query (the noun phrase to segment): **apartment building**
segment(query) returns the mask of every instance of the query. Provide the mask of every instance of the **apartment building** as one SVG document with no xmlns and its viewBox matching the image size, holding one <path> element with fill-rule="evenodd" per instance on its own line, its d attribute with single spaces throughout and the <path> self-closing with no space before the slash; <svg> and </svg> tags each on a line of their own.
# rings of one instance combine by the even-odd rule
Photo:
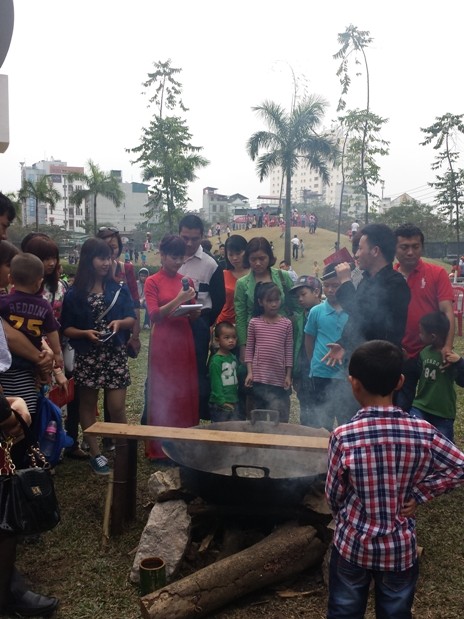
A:
<svg viewBox="0 0 464 619">
<path fill-rule="evenodd" d="M 75 190 L 86 188 L 81 181 L 71 181 L 69 176 L 73 174 L 83 174 L 86 170 L 80 166 L 68 166 L 67 162 L 53 159 L 47 160 L 42 160 L 30 166 L 23 164 L 21 168 L 21 185 L 24 180 L 37 181 L 41 176 L 48 175 L 53 183 L 54 188 L 58 191 L 61 197 L 52 211 L 48 205 L 39 203 L 39 225 L 57 225 L 72 232 L 85 233 L 85 221 L 93 222 L 93 198 L 89 198 L 79 206 L 70 204 L 69 198 Z M 136 224 L 145 221 L 144 214 L 147 208 L 148 196 L 148 184 L 132 182 L 123 182 L 121 170 L 112 170 L 111 174 L 116 177 L 124 194 L 124 198 L 119 208 L 101 194 L 97 198 L 97 223 L 110 223 L 123 232 L 134 230 Z M 28 198 L 23 205 L 22 214 L 23 225 L 33 225 L 36 220 L 36 207 L 34 198 Z"/>
</svg>

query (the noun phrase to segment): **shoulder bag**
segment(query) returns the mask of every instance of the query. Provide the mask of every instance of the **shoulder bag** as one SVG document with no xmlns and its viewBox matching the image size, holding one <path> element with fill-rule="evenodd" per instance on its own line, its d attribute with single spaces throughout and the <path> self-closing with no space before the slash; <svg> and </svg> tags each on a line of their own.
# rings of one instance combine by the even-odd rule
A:
<svg viewBox="0 0 464 619">
<path fill-rule="evenodd" d="M 0 478 L 0 531 L 13 534 L 30 535 L 38 534 L 52 529 L 60 522 L 60 513 L 49 465 L 34 440 L 30 429 L 20 416 L 15 412 L 17 418 L 23 429 L 26 443 L 29 468 L 17 469 L 11 457 L 11 448 L 13 444 L 13 439 L 0 436 L 0 450 L 3 456 L 3 461 Z"/>
</svg>

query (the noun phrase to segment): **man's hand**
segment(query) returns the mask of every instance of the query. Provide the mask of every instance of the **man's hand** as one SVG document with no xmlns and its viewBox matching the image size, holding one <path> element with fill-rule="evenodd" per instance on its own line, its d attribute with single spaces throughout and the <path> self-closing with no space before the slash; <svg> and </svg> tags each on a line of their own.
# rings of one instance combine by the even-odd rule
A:
<svg viewBox="0 0 464 619">
<path fill-rule="evenodd" d="M 52 351 L 48 348 L 42 348 L 42 349 L 39 355 L 39 358 L 36 364 L 38 368 L 41 372 L 45 372 L 49 373 L 52 371 L 54 363 L 54 356 Z"/>
<path fill-rule="evenodd" d="M 339 264 L 335 267 L 335 271 L 337 275 L 337 279 L 341 284 L 346 282 L 351 281 L 351 266 L 349 262 L 344 262 Z"/>
<path fill-rule="evenodd" d="M 330 343 L 326 345 L 329 349 L 329 352 L 323 357 L 321 361 L 326 363 L 329 367 L 333 367 L 337 364 L 342 365 L 345 353 L 345 349 L 340 345 L 336 343 Z"/>
</svg>

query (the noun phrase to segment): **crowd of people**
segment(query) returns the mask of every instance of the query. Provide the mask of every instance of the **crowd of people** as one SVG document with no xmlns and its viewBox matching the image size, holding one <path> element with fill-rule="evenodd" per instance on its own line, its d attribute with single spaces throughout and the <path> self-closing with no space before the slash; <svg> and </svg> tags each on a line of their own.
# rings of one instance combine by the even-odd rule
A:
<svg viewBox="0 0 464 619">
<path fill-rule="evenodd" d="M 445 270 L 421 260 L 425 237 L 417 226 L 406 223 L 394 231 L 381 223 L 352 228 L 355 263 L 337 262 L 314 266 L 314 274 L 298 276 L 284 260 L 277 269 L 272 244 L 263 235 L 247 239 L 229 230 L 217 261 L 212 257 L 201 218 L 188 214 L 180 221 L 178 235 L 165 235 L 159 245 L 161 268 L 153 275 L 143 266 L 136 275 L 130 260 L 119 261 L 123 250 L 119 230 L 106 226 L 82 245 L 74 282 L 69 288 L 60 277 L 59 250 L 54 240 L 35 232 L 22 239 L 21 252 L 5 239 L 15 213 L 10 201 L 0 193 L 0 287 L 5 290 L 0 302 L 3 344 L 0 351 L 0 384 L 9 402 L 21 398 L 34 426 L 38 385 L 51 382 L 66 392 L 71 379 L 75 385 L 75 396 L 68 404 L 66 427 L 73 444 L 65 450 L 68 457 L 88 461 L 94 473 L 105 477 L 111 470 L 102 443 L 88 435 L 84 446 L 79 437 L 95 420 L 99 390 L 104 390 L 104 419 L 124 424 L 126 391 L 131 382 L 128 358 L 139 355 L 141 326 L 150 330 L 143 424 L 191 428 L 202 419 L 221 422 L 247 418 L 252 408 L 276 410 L 282 423 L 289 422 L 292 387 L 298 399 L 300 423 L 332 431 L 326 494 L 336 519 L 328 617 L 340 617 L 343 605 L 351 608 L 349 617 L 361 617 L 368 588 L 348 585 L 362 571 L 363 583 L 374 576 L 378 598 L 388 617 L 408 616 L 417 574 L 413 514 L 417 505 L 464 481 L 464 457 L 452 443 L 456 404 L 455 383 L 464 387 L 464 360 L 453 351 L 454 325 L 452 285 Z M 15 573 L 15 536 L 0 533 L 0 552 L 8 559 L 0 566 L 0 607 L 36 614 L 53 611 L 58 601 L 30 592 Z M 406 614 L 391 614 L 392 599 L 385 600 L 385 588 L 379 574 L 393 571 L 406 593 L 393 597 Z M 155 463 L 166 459 L 158 440 L 146 442 L 146 456 Z M 380 485 L 393 483 L 395 496 L 380 500 Z M 62 351 L 66 348 L 73 350 L 73 363 L 66 368 Z M 10 417 L 0 420 L 0 431 L 15 426 Z M 303 249 L 296 234 L 293 253 L 295 261 Z M 407 448 L 418 453 L 415 462 L 404 455 Z M 445 464 L 430 463 L 431 452 Z M 432 471 L 438 481 L 435 486 L 428 481 Z"/>
</svg>

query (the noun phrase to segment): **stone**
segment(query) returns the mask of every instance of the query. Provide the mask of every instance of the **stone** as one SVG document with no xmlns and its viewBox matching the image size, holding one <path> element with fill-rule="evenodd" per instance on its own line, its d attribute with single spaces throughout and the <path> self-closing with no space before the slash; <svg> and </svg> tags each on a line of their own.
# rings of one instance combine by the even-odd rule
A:
<svg viewBox="0 0 464 619">
<path fill-rule="evenodd" d="M 164 470 L 159 470 L 151 475 L 148 481 L 148 492 L 150 499 L 154 502 L 156 502 L 168 493 L 170 493 L 181 490 L 180 469 L 177 467 Z"/>
<path fill-rule="evenodd" d="M 159 557 L 163 559 L 166 565 L 166 575 L 168 579 L 178 568 L 189 543 L 191 519 L 187 512 L 187 505 L 183 500 L 156 503 L 152 509 L 140 540 L 130 575 L 130 582 L 139 584 L 139 566 L 142 559 L 150 557 Z"/>
</svg>

